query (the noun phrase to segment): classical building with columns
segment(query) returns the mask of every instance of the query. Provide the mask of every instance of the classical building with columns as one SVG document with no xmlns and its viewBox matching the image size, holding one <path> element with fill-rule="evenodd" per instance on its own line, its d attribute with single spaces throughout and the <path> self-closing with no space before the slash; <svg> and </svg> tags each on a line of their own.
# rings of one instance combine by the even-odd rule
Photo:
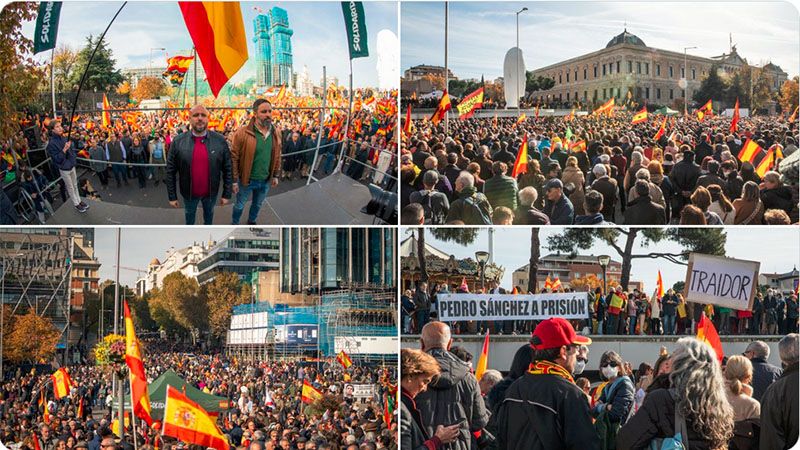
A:
<svg viewBox="0 0 800 450">
<path fill-rule="evenodd" d="M 596 105 L 614 97 L 617 104 L 625 103 L 630 92 L 632 101 L 641 104 L 676 106 L 683 104 L 683 99 L 688 97 L 690 105 L 693 93 L 699 88 L 713 66 L 717 64 L 720 76 L 730 76 L 747 64 L 747 60 L 737 54 L 735 45 L 731 45 L 728 53 L 709 58 L 680 52 L 649 47 L 639 37 L 625 30 L 611 39 L 605 48 L 534 70 L 532 75 L 552 78 L 556 84 L 550 89 L 528 93 L 529 98 L 541 104 L 570 107 L 576 103 Z M 769 62 L 756 70 L 763 70 L 770 79 L 770 88 L 772 92 L 778 91 L 789 75 L 778 66 Z M 686 78 L 686 85 L 682 87 L 682 78 Z"/>
</svg>

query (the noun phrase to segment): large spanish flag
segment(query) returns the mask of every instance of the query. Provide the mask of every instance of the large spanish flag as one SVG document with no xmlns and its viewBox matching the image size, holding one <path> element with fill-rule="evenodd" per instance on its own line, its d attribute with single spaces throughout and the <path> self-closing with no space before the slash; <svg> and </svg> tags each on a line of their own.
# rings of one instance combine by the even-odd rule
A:
<svg viewBox="0 0 800 450">
<path fill-rule="evenodd" d="M 646 121 L 648 116 L 647 108 L 643 107 L 640 111 L 635 114 L 632 119 L 631 124 L 637 124 Z"/>
<path fill-rule="evenodd" d="M 459 119 L 467 119 L 473 116 L 475 111 L 483 107 L 484 91 L 484 87 L 479 88 L 462 99 L 456 107 L 459 113 Z"/>
<path fill-rule="evenodd" d="M 748 139 L 742 147 L 737 157 L 741 162 L 745 162 L 745 161 L 753 163 L 756 159 L 758 155 L 765 151 L 752 139 Z"/>
<path fill-rule="evenodd" d="M 447 91 L 445 89 L 439 103 L 430 120 L 434 125 L 438 125 L 446 116 L 447 112 L 452 108 L 451 101 Z"/>
<path fill-rule="evenodd" d="M 304 380 L 302 389 L 301 398 L 302 402 L 307 403 L 311 403 L 322 398 L 322 393 L 311 385 L 308 380 Z"/>
<path fill-rule="evenodd" d="M 110 105 L 107 98 L 106 94 L 104 92 L 103 97 L 103 103 L 102 124 L 103 128 L 111 126 L 111 115 L 109 110 L 111 109 Z"/>
<path fill-rule="evenodd" d="M 172 386 L 168 386 L 164 411 L 163 426 L 163 435 L 170 436 L 185 442 L 198 445 L 202 447 L 211 448 L 218 450 L 229 450 L 229 443 L 223 434 L 216 425 L 214 419 L 197 404 Z"/>
<path fill-rule="evenodd" d="M 613 111 L 613 109 L 615 105 L 615 99 L 613 96 L 612 98 L 595 110 L 594 109 L 593 113 L 604 113 L 604 112 L 610 115 Z"/>
<path fill-rule="evenodd" d="M 665 129 L 667 118 L 665 114 L 664 119 L 653 139 L 654 141 L 658 141 L 665 133 Z"/>
<path fill-rule="evenodd" d="M 230 78 L 234 76 L 243 65 L 248 58 L 247 42 L 239 2 L 179 2 L 179 4 L 184 20 L 206 74 L 209 85 L 215 98 Z"/>
<path fill-rule="evenodd" d="M 709 345 L 715 352 L 718 360 L 721 364 L 724 354 L 719 336 L 714 326 L 712 321 L 708 319 L 704 313 L 703 313 L 697 327 L 697 339 Z"/>
<path fill-rule="evenodd" d="M 480 380 L 482 376 L 487 369 L 488 362 L 489 340 L 489 331 L 487 330 L 484 341 L 481 353 L 476 367 L 475 376 L 477 380 Z"/>
<path fill-rule="evenodd" d="M 51 375 L 51 378 L 56 399 L 60 399 L 69 395 L 72 383 L 69 375 L 64 368 L 61 368 Z"/>
<path fill-rule="evenodd" d="M 528 150 L 527 135 L 523 139 L 523 140 L 513 167 L 511 177 L 516 178 L 519 174 L 527 172 L 528 156 Z"/>
<path fill-rule="evenodd" d="M 126 299 L 124 302 L 124 317 L 126 336 L 126 351 L 125 358 L 130 374 L 131 396 L 131 402 L 134 406 L 133 410 L 135 415 L 145 421 L 148 425 L 152 424 L 150 401 L 149 402 L 148 388 L 139 342 L 136 337 L 133 323 L 129 307 Z"/>
</svg>

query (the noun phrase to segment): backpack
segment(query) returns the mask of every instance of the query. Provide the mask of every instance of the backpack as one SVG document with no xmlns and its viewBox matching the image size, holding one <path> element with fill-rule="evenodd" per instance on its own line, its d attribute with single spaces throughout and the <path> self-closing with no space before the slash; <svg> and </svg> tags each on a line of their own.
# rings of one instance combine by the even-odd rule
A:
<svg viewBox="0 0 800 450">
<path fill-rule="evenodd" d="M 675 408 L 674 422 L 675 434 L 673 437 L 661 438 L 655 438 L 650 443 L 649 450 L 688 450 L 688 430 L 685 419 L 685 417 L 681 413 L 676 401 Z M 677 392 L 673 389 L 669 389 L 672 399 L 676 400 Z"/>
<path fill-rule="evenodd" d="M 760 432 L 760 418 L 754 418 L 752 419 L 747 419 L 735 422 L 734 425 L 733 436 L 729 442 L 728 445 L 729 450 L 758 450 L 759 446 Z"/>
<path fill-rule="evenodd" d="M 471 196 L 464 199 L 464 203 L 467 209 L 471 214 L 472 216 L 479 217 L 482 222 L 479 224 L 484 225 L 492 225 L 492 220 L 478 204 L 475 200 L 475 196 Z"/>
</svg>

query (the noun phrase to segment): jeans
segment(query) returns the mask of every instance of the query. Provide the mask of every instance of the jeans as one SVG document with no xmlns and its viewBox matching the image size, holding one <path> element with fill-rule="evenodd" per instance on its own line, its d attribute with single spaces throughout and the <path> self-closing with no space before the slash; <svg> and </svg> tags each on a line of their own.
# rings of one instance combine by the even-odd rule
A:
<svg viewBox="0 0 800 450">
<path fill-rule="evenodd" d="M 109 179 L 108 178 L 108 174 L 106 169 L 104 168 L 103 170 L 95 172 L 98 177 L 100 181 L 102 186 L 106 187 L 108 184 Z"/>
<path fill-rule="evenodd" d="M 410 334 L 411 334 L 411 316 L 409 315 L 404 315 L 402 319 L 403 319 L 403 333 Z"/>
<path fill-rule="evenodd" d="M 69 196 L 74 206 L 78 206 L 81 202 L 77 180 L 76 170 L 73 168 L 68 171 L 59 170 L 61 178 L 64 183 Z"/>
<path fill-rule="evenodd" d="M 628 317 L 629 329 L 629 335 L 635 335 L 636 323 L 637 317 L 635 316 L 630 316 Z"/>
<path fill-rule="evenodd" d="M 421 333 L 423 327 L 428 323 L 430 314 L 430 310 L 419 310 L 416 312 L 417 322 L 417 333 Z"/>
<path fill-rule="evenodd" d="M 664 323 L 664 335 L 675 335 L 675 317 L 674 313 L 673 315 L 664 315 L 663 319 Z"/>
<path fill-rule="evenodd" d="M 608 315 L 607 324 L 608 328 L 607 329 L 607 334 L 613 335 L 617 334 L 617 324 L 619 319 L 619 315 L 610 314 Z"/>
<path fill-rule="evenodd" d="M 186 225 L 194 225 L 196 218 L 196 210 L 198 206 L 198 203 L 202 203 L 204 225 L 212 225 L 214 209 L 216 198 L 214 197 L 207 197 L 203 198 L 194 198 L 188 199 L 184 198 Z"/>
<path fill-rule="evenodd" d="M 125 165 L 119 164 L 112 164 L 112 170 L 115 180 L 119 186 L 123 180 L 127 185 L 128 181 L 127 169 Z"/>
<path fill-rule="evenodd" d="M 245 203 L 252 192 L 252 199 L 248 215 L 248 223 L 255 223 L 262 205 L 265 200 L 270 187 L 269 180 L 257 181 L 252 179 L 248 185 L 240 185 L 239 191 L 237 195 L 232 215 L 232 225 L 238 225 L 244 209 Z"/>
</svg>

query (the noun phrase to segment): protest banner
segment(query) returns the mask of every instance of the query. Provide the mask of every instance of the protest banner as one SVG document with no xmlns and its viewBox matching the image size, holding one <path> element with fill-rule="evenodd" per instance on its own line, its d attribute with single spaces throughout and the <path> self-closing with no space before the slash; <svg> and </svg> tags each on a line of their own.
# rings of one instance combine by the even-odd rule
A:
<svg viewBox="0 0 800 450">
<path fill-rule="evenodd" d="M 344 385 L 344 391 L 343 396 L 349 398 L 370 398 L 374 395 L 376 386 L 373 384 L 352 384 L 348 383 Z"/>
<path fill-rule="evenodd" d="M 561 317 L 567 319 L 585 319 L 589 317 L 587 295 L 584 291 L 571 293 L 554 293 L 527 295 L 493 294 L 438 294 L 439 321 L 448 322 L 479 320 L 542 320 L 552 317 Z"/>
<path fill-rule="evenodd" d="M 689 258 L 683 295 L 688 302 L 711 304 L 738 310 L 751 310 L 754 297 L 757 287 L 760 262 L 721 257 L 696 253 L 692 253 Z"/>
</svg>

